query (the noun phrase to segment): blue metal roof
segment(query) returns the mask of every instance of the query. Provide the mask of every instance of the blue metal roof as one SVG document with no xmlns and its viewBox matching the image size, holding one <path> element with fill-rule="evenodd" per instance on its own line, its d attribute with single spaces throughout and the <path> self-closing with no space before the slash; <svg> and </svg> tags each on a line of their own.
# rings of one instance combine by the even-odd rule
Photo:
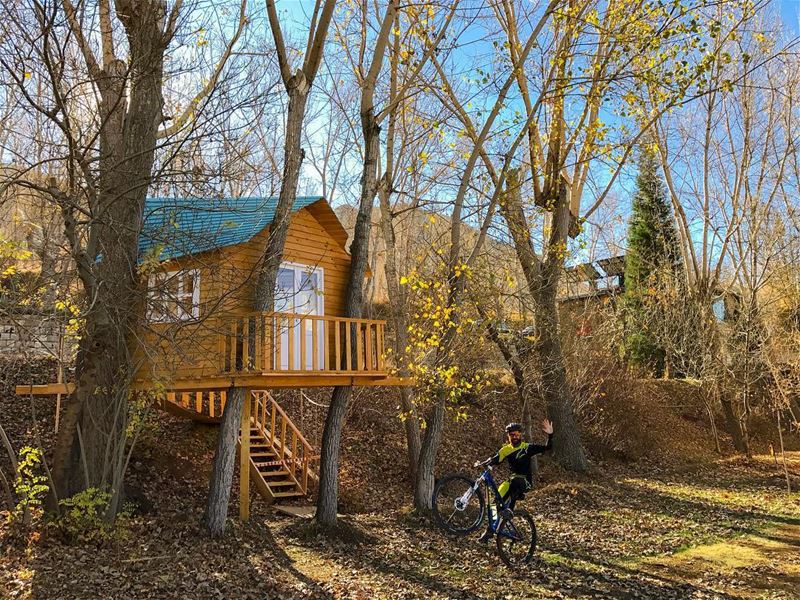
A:
<svg viewBox="0 0 800 600">
<path fill-rule="evenodd" d="M 248 241 L 272 222 L 279 198 L 246 197 L 242 198 L 147 198 L 145 203 L 144 224 L 139 240 L 139 259 L 149 252 L 159 252 L 157 260 L 166 260 L 242 243 Z M 322 199 L 320 196 L 297 197 L 292 210 L 296 212 Z"/>
</svg>

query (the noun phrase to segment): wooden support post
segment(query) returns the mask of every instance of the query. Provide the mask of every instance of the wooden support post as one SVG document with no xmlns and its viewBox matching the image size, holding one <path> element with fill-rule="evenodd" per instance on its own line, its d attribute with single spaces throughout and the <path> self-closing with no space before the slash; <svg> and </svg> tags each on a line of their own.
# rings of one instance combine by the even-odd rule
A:
<svg viewBox="0 0 800 600">
<path fill-rule="evenodd" d="M 295 370 L 294 357 L 294 352 L 295 332 L 298 327 L 296 319 L 292 318 L 287 318 L 287 330 L 288 340 L 287 344 L 288 360 L 288 370 L 291 371 Z"/>
<path fill-rule="evenodd" d="M 372 355 L 372 324 L 368 322 L 365 325 L 365 361 L 364 366 L 365 370 L 369 371 L 374 370 Z"/>
<path fill-rule="evenodd" d="M 252 394 L 250 389 L 244 390 L 245 397 L 242 410 L 240 453 L 240 508 L 239 513 L 241 521 L 246 522 L 249 518 L 250 488 L 249 490 L 250 476 L 250 421 Z"/>
<path fill-rule="evenodd" d="M 310 319 L 311 332 L 312 336 L 312 370 L 316 372 L 320 370 L 318 356 L 318 323 L 321 322 L 314 319 Z"/>
<path fill-rule="evenodd" d="M 300 325 L 299 330 L 299 335 L 300 339 L 298 339 L 300 355 L 300 364 L 298 369 L 303 371 L 307 369 L 307 346 L 306 342 L 308 319 L 301 317 L 298 320 Z"/>
<path fill-rule="evenodd" d="M 362 363 L 363 352 L 362 347 L 362 324 L 359 322 L 355 324 L 356 332 L 356 361 L 354 366 L 355 370 L 360 371 L 364 370 Z"/>
<path fill-rule="evenodd" d="M 334 321 L 335 325 L 335 333 L 334 337 L 335 339 L 334 350 L 335 366 L 335 370 L 338 371 L 342 368 L 341 361 L 341 346 L 340 321 Z"/>
</svg>

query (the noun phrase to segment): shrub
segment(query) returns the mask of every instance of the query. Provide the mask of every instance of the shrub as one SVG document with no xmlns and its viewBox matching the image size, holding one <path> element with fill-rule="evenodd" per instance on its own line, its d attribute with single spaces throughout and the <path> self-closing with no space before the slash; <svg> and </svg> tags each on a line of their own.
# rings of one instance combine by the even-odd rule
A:
<svg viewBox="0 0 800 600">
<path fill-rule="evenodd" d="M 40 511 L 43 497 L 48 493 L 47 478 L 39 472 L 42 464 L 42 454 L 39 449 L 25 446 L 20 451 L 14 487 L 16 503 L 10 519 L 14 522 L 22 522 L 27 525 L 30 521 L 33 511 Z"/>
<path fill-rule="evenodd" d="M 91 487 L 59 502 L 61 512 L 54 522 L 54 526 L 63 539 L 69 543 L 94 543 L 98 545 L 125 537 L 126 531 L 123 522 L 128 515 L 126 511 L 119 513 L 115 524 L 105 519 L 112 494 L 96 488 Z"/>
</svg>

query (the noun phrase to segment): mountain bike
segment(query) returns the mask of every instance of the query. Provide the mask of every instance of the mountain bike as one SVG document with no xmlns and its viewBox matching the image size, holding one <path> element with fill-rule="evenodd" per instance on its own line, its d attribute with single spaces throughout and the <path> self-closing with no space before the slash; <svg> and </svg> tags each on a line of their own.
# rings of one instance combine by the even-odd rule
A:
<svg viewBox="0 0 800 600">
<path fill-rule="evenodd" d="M 480 528 L 488 514 L 489 526 L 495 535 L 497 550 L 504 563 L 512 568 L 519 568 L 530 562 L 534 554 L 537 538 L 534 520 L 528 512 L 510 508 L 510 497 L 504 501 L 492 476 L 493 467 L 485 462 L 480 464 L 484 469 L 480 476 L 473 481 L 469 476 L 459 473 L 444 475 L 436 484 L 433 495 L 433 507 L 434 519 L 437 525 L 449 533 L 458 536 L 464 536 Z M 491 501 L 492 497 L 494 501 L 493 507 Z M 486 510 L 488 504 L 491 510 Z"/>
</svg>

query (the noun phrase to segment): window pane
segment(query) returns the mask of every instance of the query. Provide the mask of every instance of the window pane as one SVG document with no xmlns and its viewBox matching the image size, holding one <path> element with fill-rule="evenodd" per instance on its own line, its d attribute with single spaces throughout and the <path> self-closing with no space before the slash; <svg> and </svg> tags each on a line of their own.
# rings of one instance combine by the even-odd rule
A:
<svg viewBox="0 0 800 600">
<path fill-rule="evenodd" d="M 301 282 L 300 291 L 316 291 L 318 288 L 318 276 L 316 272 L 310 273 L 304 271 L 301 275 Z"/>
<path fill-rule="evenodd" d="M 287 268 L 280 268 L 278 272 L 276 283 L 276 287 L 281 290 L 291 293 L 294 291 L 294 270 Z"/>
<path fill-rule="evenodd" d="M 194 289 L 194 272 L 190 272 L 184 273 L 183 278 L 183 292 L 190 297 L 193 295 Z"/>
<path fill-rule="evenodd" d="M 289 268 L 279 268 L 278 275 L 276 280 L 275 303 L 275 311 L 280 312 L 291 312 L 292 297 L 294 294 L 294 287 L 295 277 L 294 270 Z"/>
</svg>

